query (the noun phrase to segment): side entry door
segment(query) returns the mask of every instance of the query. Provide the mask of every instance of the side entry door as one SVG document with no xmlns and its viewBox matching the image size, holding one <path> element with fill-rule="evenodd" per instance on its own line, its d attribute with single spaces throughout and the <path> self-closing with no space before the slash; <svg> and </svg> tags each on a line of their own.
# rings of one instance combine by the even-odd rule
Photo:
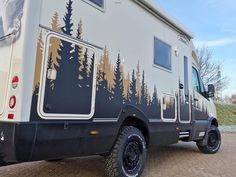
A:
<svg viewBox="0 0 236 177">
<path fill-rule="evenodd" d="M 190 60 L 188 56 L 189 52 L 188 43 L 184 43 L 184 42 L 180 40 L 179 51 L 180 51 L 179 54 L 179 119 L 180 123 L 190 123 L 191 121 L 191 111 L 190 113 L 191 107 L 191 101 L 190 103 L 191 97 L 190 99 L 191 95 L 189 89 L 189 84 L 191 80 L 191 57 Z"/>
</svg>

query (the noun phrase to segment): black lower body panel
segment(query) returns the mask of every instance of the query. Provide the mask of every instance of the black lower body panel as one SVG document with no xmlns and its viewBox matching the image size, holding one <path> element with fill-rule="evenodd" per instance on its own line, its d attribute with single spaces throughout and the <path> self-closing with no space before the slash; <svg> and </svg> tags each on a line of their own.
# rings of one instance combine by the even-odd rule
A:
<svg viewBox="0 0 236 177">
<path fill-rule="evenodd" d="M 5 162 L 23 162 L 45 160 L 60 159 L 83 156 L 97 155 L 109 153 L 119 133 L 121 124 L 117 122 L 97 122 L 85 121 L 87 122 L 79 121 L 59 121 L 53 121 L 49 122 L 39 122 L 17 123 L 8 123 L 0 122 L 0 154 Z M 179 137 L 179 133 L 177 130 L 178 124 L 176 123 L 153 122 L 148 125 L 149 133 L 149 147 L 153 147 L 178 143 Z M 95 134 L 91 133 L 95 131 Z"/>
<path fill-rule="evenodd" d="M 95 128 L 93 123 L 83 123 L 78 123 L 0 123 L 0 132 L 1 136 L 0 147 L 0 154 L 5 162 L 22 162 L 44 160 L 66 158 L 82 156 L 94 155 L 107 153 L 112 147 L 115 138 L 117 133 L 115 132 L 116 128 L 116 125 L 108 123 L 104 124 L 97 123 Z M 99 133 L 96 135 L 91 135 L 90 132 L 92 131 L 96 131 Z"/>
</svg>

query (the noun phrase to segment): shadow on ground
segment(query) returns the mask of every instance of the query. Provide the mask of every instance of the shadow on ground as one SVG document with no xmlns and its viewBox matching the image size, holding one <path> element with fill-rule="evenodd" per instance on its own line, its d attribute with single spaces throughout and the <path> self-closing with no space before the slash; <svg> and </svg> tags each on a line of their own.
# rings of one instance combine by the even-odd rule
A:
<svg viewBox="0 0 236 177">
<path fill-rule="evenodd" d="M 82 158 L 68 159 L 60 161 L 54 162 L 44 162 L 46 161 L 29 163 L 19 164 L 8 164 L 2 163 L 3 166 L 7 165 L 9 166 L 1 168 L 7 168 L 9 173 L 7 175 L 8 177 L 16 175 L 19 177 L 33 176 L 56 177 L 70 176 L 87 177 L 99 177 L 104 176 L 104 161 L 103 157 L 97 156 L 96 157 Z M 162 147 L 155 149 L 150 149 L 148 155 L 147 166 L 153 163 L 158 164 L 159 167 L 163 165 L 168 161 L 174 156 L 178 159 L 181 158 L 182 154 L 195 153 L 200 153 L 195 146 L 186 143 L 185 145 L 174 145 L 166 147 Z M 14 167 L 19 169 L 17 172 L 12 170 Z M 30 173 L 28 172 L 30 168 Z"/>
</svg>

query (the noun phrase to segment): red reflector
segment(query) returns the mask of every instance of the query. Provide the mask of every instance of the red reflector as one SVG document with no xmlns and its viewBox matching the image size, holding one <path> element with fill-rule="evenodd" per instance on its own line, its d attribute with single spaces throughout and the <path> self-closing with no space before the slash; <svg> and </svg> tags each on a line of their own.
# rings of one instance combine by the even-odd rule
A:
<svg viewBox="0 0 236 177">
<path fill-rule="evenodd" d="M 15 108 L 16 104 L 16 96 L 11 96 L 10 100 L 9 101 L 9 106 L 11 109 Z"/>
<path fill-rule="evenodd" d="M 14 76 L 12 80 L 12 88 L 15 89 L 16 89 L 19 83 L 19 77 L 18 76 Z"/>
<path fill-rule="evenodd" d="M 8 119 L 12 119 L 10 120 L 14 119 L 14 114 L 8 114 Z"/>
</svg>

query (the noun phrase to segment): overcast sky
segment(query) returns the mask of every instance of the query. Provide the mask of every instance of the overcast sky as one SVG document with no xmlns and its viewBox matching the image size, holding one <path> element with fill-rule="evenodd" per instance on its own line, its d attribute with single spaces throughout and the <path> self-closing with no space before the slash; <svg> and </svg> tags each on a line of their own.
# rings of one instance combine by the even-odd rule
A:
<svg viewBox="0 0 236 177">
<path fill-rule="evenodd" d="M 181 22 L 186 26 L 194 33 L 195 37 L 194 42 L 196 46 L 208 46 L 213 53 L 215 60 L 223 61 L 224 65 L 224 74 L 230 78 L 230 84 L 227 90 L 224 91 L 223 95 L 229 95 L 236 92 L 236 0 L 154 0 L 162 7 L 171 15 Z"/>
</svg>

